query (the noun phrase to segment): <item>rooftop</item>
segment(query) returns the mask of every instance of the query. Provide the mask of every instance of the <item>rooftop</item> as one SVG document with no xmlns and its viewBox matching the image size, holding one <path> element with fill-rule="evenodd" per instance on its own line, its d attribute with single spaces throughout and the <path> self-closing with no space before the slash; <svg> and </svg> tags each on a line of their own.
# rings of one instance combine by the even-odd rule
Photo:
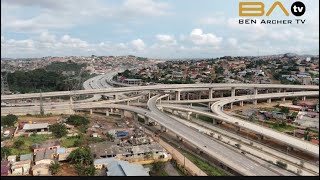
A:
<svg viewBox="0 0 320 180">
<path fill-rule="evenodd" d="M 49 124 L 47 123 L 40 123 L 38 124 L 26 124 L 23 126 L 23 130 L 30 130 L 43 129 L 48 128 Z"/>
</svg>

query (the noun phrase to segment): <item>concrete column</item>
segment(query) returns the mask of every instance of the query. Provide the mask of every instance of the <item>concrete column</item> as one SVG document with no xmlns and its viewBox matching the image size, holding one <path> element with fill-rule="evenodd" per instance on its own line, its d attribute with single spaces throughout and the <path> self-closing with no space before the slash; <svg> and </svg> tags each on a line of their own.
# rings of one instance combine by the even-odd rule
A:
<svg viewBox="0 0 320 180">
<path fill-rule="evenodd" d="M 120 118 L 124 118 L 124 110 L 120 110 Z"/>
<path fill-rule="evenodd" d="M 93 109 L 90 109 L 90 115 L 94 114 L 93 113 Z"/>
<path fill-rule="evenodd" d="M 208 98 L 211 99 L 213 98 L 213 88 L 209 88 L 209 94 Z"/>
<path fill-rule="evenodd" d="M 134 122 L 135 121 L 138 121 L 138 114 L 136 113 L 132 113 L 133 117 Z"/>
<path fill-rule="evenodd" d="M 217 121 L 213 118 L 212 117 L 213 125 L 216 125 L 217 123 Z"/>
<path fill-rule="evenodd" d="M 149 91 L 148 95 L 148 99 L 152 98 L 151 97 L 151 93 Z"/>
<path fill-rule="evenodd" d="M 232 87 L 231 90 L 231 97 L 232 97 L 236 96 L 235 87 Z"/>
<path fill-rule="evenodd" d="M 283 97 L 280 99 L 284 102 L 287 100 L 285 99 L 287 98 Z"/>
<path fill-rule="evenodd" d="M 167 98 L 168 101 L 170 101 L 170 93 Z"/>
<path fill-rule="evenodd" d="M 150 120 L 149 119 L 148 117 L 145 117 L 145 124 L 148 125 L 149 125 Z"/>
<path fill-rule="evenodd" d="M 70 114 L 74 114 L 73 107 L 73 99 L 71 95 L 70 97 L 70 103 L 69 112 Z M 41 100 L 40 99 L 40 101 L 41 101 Z M 41 111 L 41 110 L 40 109 L 40 111 Z M 43 113 L 44 113 L 44 112 L 43 111 Z"/>
<path fill-rule="evenodd" d="M 277 89 L 277 93 L 281 93 L 281 89 Z"/>
<path fill-rule="evenodd" d="M 127 104 L 129 107 L 130 103 L 129 105 L 130 101 L 127 101 Z"/>
<path fill-rule="evenodd" d="M 244 106 L 244 102 L 242 101 L 240 101 L 240 106 L 243 107 Z"/>
<path fill-rule="evenodd" d="M 187 120 L 190 120 L 191 118 L 191 116 L 192 112 L 187 112 Z"/>
<path fill-rule="evenodd" d="M 107 110 L 106 112 L 106 116 L 109 116 L 109 111 Z"/>
<path fill-rule="evenodd" d="M 302 101 L 306 101 L 306 96 L 303 96 L 302 99 Z"/>
<path fill-rule="evenodd" d="M 112 109 L 111 107 L 110 112 L 113 113 L 113 108 Z"/>
<path fill-rule="evenodd" d="M 258 95 L 258 89 L 256 88 L 254 88 L 254 96 Z M 257 100 L 255 100 L 257 99 L 253 100 L 253 104 L 256 105 L 257 105 Z"/>
<path fill-rule="evenodd" d="M 140 100 L 141 99 L 137 99 L 138 104 Z"/>
<path fill-rule="evenodd" d="M 181 96 L 180 91 L 176 91 L 175 93 L 176 97 L 176 101 L 180 101 L 180 94 Z"/>
<path fill-rule="evenodd" d="M 223 91 L 220 92 L 220 97 L 225 97 L 223 95 Z"/>
<path fill-rule="evenodd" d="M 233 109 L 233 103 L 230 103 L 230 109 Z"/>
<path fill-rule="evenodd" d="M 270 102 L 272 101 L 270 97 L 267 101 L 267 103 L 272 103 Z"/>
<path fill-rule="evenodd" d="M 163 126 L 161 126 L 161 132 L 166 132 L 168 130 Z"/>
<path fill-rule="evenodd" d="M 200 115 L 196 114 L 195 116 L 198 120 L 198 116 Z"/>
<path fill-rule="evenodd" d="M 118 95 L 116 93 L 114 96 L 115 101 L 116 100 L 118 100 Z"/>
</svg>

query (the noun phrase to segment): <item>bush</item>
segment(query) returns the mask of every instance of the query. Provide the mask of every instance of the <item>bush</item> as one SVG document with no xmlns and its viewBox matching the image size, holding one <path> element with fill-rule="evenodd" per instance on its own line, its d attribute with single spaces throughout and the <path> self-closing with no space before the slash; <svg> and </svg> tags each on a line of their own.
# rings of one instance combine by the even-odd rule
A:
<svg viewBox="0 0 320 180">
<path fill-rule="evenodd" d="M 2 117 L 1 118 L 1 125 L 8 126 L 8 127 L 15 126 L 13 125 L 17 122 L 18 118 L 17 116 L 10 114 L 9 115 Z"/>
<path fill-rule="evenodd" d="M 49 128 L 49 129 L 56 138 L 60 138 L 66 135 L 67 135 L 68 131 L 67 133 L 67 129 L 65 125 L 61 124 L 52 124 L 54 125 L 50 125 Z"/>
<path fill-rule="evenodd" d="M 87 125 L 89 124 L 89 120 L 87 118 L 77 115 L 72 115 L 67 119 L 67 123 L 75 126 Z"/>
<path fill-rule="evenodd" d="M 6 147 L 1 147 L 1 159 L 3 160 L 7 157 L 11 155 L 11 153 L 10 148 Z"/>
<path fill-rule="evenodd" d="M 18 149 L 22 148 L 20 147 L 23 146 L 25 142 L 21 140 L 18 140 L 14 142 L 14 147 Z"/>
</svg>

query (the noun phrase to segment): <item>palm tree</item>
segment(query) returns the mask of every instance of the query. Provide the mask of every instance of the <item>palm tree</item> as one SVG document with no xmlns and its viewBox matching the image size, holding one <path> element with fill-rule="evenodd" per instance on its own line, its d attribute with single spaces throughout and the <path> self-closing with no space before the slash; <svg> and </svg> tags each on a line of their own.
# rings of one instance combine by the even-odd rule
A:
<svg viewBox="0 0 320 180">
<path fill-rule="evenodd" d="M 57 173 L 60 168 L 60 164 L 56 161 L 55 161 L 51 163 L 49 167 L 50 170 L 53 175 Z"/>
</svg>

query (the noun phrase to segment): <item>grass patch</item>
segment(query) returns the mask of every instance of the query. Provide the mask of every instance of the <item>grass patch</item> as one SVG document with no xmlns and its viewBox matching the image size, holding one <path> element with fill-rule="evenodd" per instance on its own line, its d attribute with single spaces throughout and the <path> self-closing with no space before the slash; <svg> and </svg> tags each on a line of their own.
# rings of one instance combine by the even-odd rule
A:
<svg viewBox="0 0 320 180">
<path fill-rule="evenodd" d="M 62 139 L 61 138 L 61 143 L 62 147 L 69 148 L 74 147 L 74 145 L 75 141 L 79 139 L 80 138 L 74 137 L 67 137 Z"/>
<path fill-rule="evenodd" d="M 54 136 L 50 135 L 32 135 L 29 137 L 18 137 L 13 139 L 16 140 L 20 140 L 24 141 L 26 145 L 30 145 L 30 146 L 35 143 L 42 143 L 47 140 L 52 138 Z"/>
<path fill-rule="evenodd" d="M 211 165 L 207 162 L 204 161 L 192 154 L 186 151 L 183 151 L 186 157 L 209 176 L 229 176 L 226 173 L 216 167 L 215 167 Z"/>
<path fill-rule="evenodd" d="M 273 125 L 269 125 L 269 127 L 273 129 L 281 132 L 288 131 L 292 131 L 296 129 L 294 126 L 288 125 L 274 124 Z"/>
<path fill-rule="evenodd" d="M 212 118 L 206 116 L 200 115 L 198 115 L 198 119 L 211 123 L 213 122 Z"/>
</svg>

